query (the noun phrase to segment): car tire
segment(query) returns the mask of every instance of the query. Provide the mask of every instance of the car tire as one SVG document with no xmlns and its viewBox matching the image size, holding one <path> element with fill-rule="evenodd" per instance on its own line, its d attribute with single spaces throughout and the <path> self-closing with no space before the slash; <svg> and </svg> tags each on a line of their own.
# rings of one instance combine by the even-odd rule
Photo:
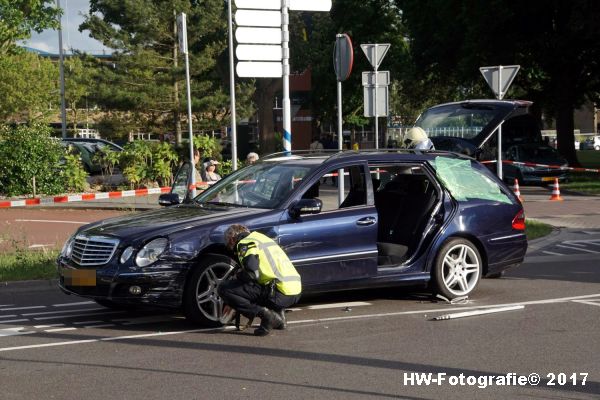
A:
<svg viewBox="0 0 600 400">
<path fill-rule="evenodd" d="M 482 274 L 482 259 L 477 248 L 473 243 L 466 239 L 460 238 L 450 238 L 441 248 L 436 257 L 434 268 L 432 273 L 433 287 L 435 292 L 449 299 L 470 295 L 474 291 L 478 284 Z"/>
<path fill-rule="evenodd" d="M 220 282 L 229 278 L 236 265 L 230 257 L 217 255 L 212 255 L 203 259 L 201 263 L 190 272 L 186 284 L 183 300 L 183 310 L 186 317 L 189 321 L 202 326 L 211 327 L 216 327 L 221 326 L 220 318 L 222 317 L 223 303 L 217 293 L 217 289 Z"/>
</svg>

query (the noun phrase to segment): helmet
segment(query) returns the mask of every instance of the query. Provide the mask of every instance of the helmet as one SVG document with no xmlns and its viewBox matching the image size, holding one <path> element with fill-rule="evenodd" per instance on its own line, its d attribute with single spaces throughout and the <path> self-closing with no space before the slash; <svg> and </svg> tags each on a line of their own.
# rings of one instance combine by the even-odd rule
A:
<svg viewBox="0 0 600 400">
<path fill-rule="evenodd" d="M 420 143 L 427 141 L 428 137 L 426 133 L 422 128 L 418 127 L 413 127 L 406 132 L 404 136 L 404 141 L 403 143 L 405 148 L 414 148 Z"/>
</svg>

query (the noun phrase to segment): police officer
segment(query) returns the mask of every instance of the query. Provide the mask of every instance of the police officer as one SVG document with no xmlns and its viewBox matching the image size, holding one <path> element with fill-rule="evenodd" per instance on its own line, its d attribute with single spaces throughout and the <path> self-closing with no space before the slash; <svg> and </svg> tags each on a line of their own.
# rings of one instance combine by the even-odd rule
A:
<svg viewBox="0 0 600 400">
<path fill-rule="evenodd" d="M 237 224 L 233 224 L 225 232 L 224 237 L 227 247 L 236 253 L 241 268 L 234 279 L 222 282 L 219 287 L 218 292 L 224 303 L 251 320 L 256 316 L 261 318 L 260 326 L 254 331 L 254 335 L 261 336 L 268 335 L 272 329 L 286 329 L 284 309 L 293 305 L 299 300 L 301 292 L 301 281 L 300 276 L 287 256 L 277 243 L 268 237 L 258 232 L 250 232 L 247 227 Z"/>
</svg>

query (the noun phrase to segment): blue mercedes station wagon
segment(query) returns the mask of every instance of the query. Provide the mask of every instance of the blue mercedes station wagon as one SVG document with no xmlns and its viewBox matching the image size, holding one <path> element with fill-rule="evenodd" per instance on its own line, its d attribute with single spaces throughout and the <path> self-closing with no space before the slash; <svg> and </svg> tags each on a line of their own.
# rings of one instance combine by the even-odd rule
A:
<svg viewBox="0 0 600 400">
<path fill-rule="evenodd" d="M 224 304 L 217 294 L 218 284 L 231 275 L 237 263 L 225 247 L 223 233 L 230 224 L 240 223 L 274 238 L 285 250 L 301 275 L 305 293 L 407 285 L 421 285 L 450 299 L 471 294 L 483 276 L 498 276 L 505 269 L 519 265 L 523 261 L 527 246 L 523 208 L 510 189 L 480 163 L 464 155 L 438 151 L 393 151 L 315 153 L 304 152 L 274 155 L 234 172 L 192 199 L 189 192 L 191 164 L 184 164 L 176 176 L 172 192 L 161 196 L 162 209 L 98 221 L 82 227 L 66 242 L 58 259 L 59 285 L 64 292 L 92 299 L 102 305 L 114 308 L 142 304 L 182 309 L 189 320 L 205 325 L 218 326 Z"/>
</svg>

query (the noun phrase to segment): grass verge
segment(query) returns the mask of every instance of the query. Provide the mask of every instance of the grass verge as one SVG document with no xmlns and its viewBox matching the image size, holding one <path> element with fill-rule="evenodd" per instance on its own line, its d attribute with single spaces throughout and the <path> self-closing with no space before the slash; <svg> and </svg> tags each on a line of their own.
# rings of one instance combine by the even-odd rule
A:
<svg viewBox="0 0 600 400">
<path fill-rule="evenodd" d="M 553 229 L 553 227 L 547 224 L 540 222 L 532 220 L 526 219 L 526 233 L 528 241 L 530 241 L 547 235 L 551 233 Z"/>
<path fill-rule="evenodd" d="M 9 281 L 25 280 L 48 279 L 57 277 L 56 270 L 56 261 L 59 251 L 39 251 L 17 250 L 17 252 L 12 254 L 0 254 L 0 282 Z"/>
</svg>

